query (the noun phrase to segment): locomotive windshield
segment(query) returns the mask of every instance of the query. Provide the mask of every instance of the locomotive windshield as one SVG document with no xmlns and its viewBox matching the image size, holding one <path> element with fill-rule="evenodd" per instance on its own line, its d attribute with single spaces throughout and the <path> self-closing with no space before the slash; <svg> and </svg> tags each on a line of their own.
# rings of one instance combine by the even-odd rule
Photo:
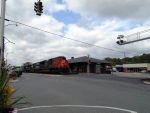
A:
<svg viewBox="0 0 150 113">
<path fill-rule="evenodd" d="M 64 57 L 57 57 L 58 60 L 66 60 L 66 58 Z"/>
</svg>

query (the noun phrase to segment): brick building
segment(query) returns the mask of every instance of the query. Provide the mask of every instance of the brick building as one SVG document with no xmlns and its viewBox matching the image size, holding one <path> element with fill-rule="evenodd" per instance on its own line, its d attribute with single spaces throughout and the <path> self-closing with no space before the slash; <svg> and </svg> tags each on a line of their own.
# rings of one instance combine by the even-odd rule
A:
<svg viewBox="0 0 150 113">
<path fill-rule="evenodd" d="M 101 60 L 93 58 L 89 58 L 86 56 L 82 56 L 84 57 L 80 57 L 76 58 L 72 57 L 72 58 L 68 60 L 70 68 L 72 72 L 87 73 L 90 71 L 90 73 L 107 73 L 106 71 L 106 67 L 107 65 L 111 65 L 111 63 L 104 60 Z M 90 64 L 88 65 L 89 60 L 90 60 Z"/>
</svg>

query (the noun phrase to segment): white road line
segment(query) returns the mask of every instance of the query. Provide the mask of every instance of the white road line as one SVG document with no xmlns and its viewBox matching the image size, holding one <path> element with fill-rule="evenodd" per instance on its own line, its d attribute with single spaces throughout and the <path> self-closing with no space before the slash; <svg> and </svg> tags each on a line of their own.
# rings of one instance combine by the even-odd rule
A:
<svg viewBox="0 0 150 113">
<path fill-rule="evenodd" d="M 44 76 L 57 77 L 61 77 L 65 75 L 55 74 L 47 74 L 35 73 L 30 73 L 28 74 L 37 75 Z"/>
<path fill-rule="evenodd" d="M 42 108 L 53 107 L 81 107 L 94 108 L 99 108 L 112 109 L 121 111 L 125 111 L 131 113 L 137 113 L 137 112 L 125 109 L 118 108 L 114 107 L 102 106 L 95 106 L 81 105 L 52 105 L 48 106 L 37 106 L 25 108 L 20 109 L 17 111 L 20 111 L 32 109 Z"/>
<path fill-rule="evenodd" d="M 24 80 L 18 80 L 21 81 L 25 81 L 31 79 L 27 77 L 23 77 L 26 79 Z"/>
</svg>

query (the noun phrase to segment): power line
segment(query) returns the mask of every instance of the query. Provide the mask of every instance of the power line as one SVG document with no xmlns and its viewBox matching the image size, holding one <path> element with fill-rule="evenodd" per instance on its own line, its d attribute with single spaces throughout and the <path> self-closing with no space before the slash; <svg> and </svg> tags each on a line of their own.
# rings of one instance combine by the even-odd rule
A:
<svg viewBox="0 0 150 113">
<path fill-rule="evenodd" d="M 71 40 L 82 43 L 84 44 L 93 46 L 105 49 L 112 51 L 123 53 L 129 54 L 133 54 L 131 53 L 129 53 L 125 52 L 112 49 L 104 47 L 99 46 L 85 42 L 74 39 L 63 36 L 55 33 L 44 30 L 43 30 L 39 28 L 34 27 L 26 24 L 24 24 L 20 22 L 12 21 L 14 20 L 4 19 L 7 21 L 15 22 L 15 23 L 29 27 L 37 30 L 45 32 L 51 34 L 61 37 Z"/>
<path fill-rule="evenodd" d="M 16 18 L 20 20 L 21 22 L 21 20 L 27 22 L 28 22 L 30 21 L 22 18 L 19 18 L 9 14 L 10 15 L 6 15 L 12 17 L 16 19 Z M 33 22 L 29 22 L 32 23 L 34 25 L 38 25 L 39 27 L 43 27 L 43 25 L 40 25 L 36 22 L 37 23 Z M 50 28 L 53 30 L 56 30 L 54 29 Z"/>
</svg>

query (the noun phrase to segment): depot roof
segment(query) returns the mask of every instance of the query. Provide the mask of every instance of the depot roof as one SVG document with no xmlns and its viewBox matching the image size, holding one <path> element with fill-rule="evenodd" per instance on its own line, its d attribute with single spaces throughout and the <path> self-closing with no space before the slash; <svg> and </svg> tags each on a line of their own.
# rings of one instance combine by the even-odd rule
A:
<svg viewBox="0 0 150 113">
<path fill-rule="evenodd" d="M 84 62 L 88 62 L 90 58 L 91 61 L 91 63 L 105 63 L 110 64 L 110 62 L 104 60 L 100 60 L 95 58 L 91 58 L 92 57 L 88 58 L 89 57 L 85 56 L 76 58 L 73 57 L 67 61 L 70 63 L 75 63 Z"/>
</svg>

